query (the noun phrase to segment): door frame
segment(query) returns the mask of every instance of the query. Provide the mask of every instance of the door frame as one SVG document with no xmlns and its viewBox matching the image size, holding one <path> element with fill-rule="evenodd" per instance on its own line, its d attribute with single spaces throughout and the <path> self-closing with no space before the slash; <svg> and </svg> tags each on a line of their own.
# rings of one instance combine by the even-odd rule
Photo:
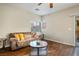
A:
<svg viewBox="0 0 79 59">
<path fill-rule="evenodd" d="M 79 14 L 75 15 L 73 15 L 74 23 L 74 43 L 76 47 L 76 32 L 75 34 L 76 28 L 76 17 L 79 16 Z"/>
</svg>

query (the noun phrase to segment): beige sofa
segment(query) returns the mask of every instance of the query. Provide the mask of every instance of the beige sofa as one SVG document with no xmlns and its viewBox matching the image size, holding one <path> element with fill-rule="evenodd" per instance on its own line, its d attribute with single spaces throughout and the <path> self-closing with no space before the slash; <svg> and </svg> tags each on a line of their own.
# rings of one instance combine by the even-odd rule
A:
<svg viewBox="0 0 79 59">
<path fill-rule="evenodd" d="M 17 32 L 15 33 L 11 33 L 9 34 L 10 44 L 11 50 L 15 50 L 20 48 L 28 46 L 30 41 L 37 40 L 38 39 L 42 39 L 43 38 L 40 34 L 39 37 L 36 33 L 28 32 Z M 25 36 L 23 40 L 17 40 L 17 37 L 16 39 L 15 34 L 23 34 Z"/>
</svg>

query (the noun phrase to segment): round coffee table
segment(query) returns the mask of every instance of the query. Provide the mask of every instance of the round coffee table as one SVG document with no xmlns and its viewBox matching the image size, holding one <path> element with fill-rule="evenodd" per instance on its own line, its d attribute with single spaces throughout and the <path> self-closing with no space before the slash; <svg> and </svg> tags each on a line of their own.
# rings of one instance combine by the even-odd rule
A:
<svg viewBox="0 0 79 59">
<path fill-rule="evenodd" d="M 32 48 L 32 49 L 36 48 L 37 52 L 37 56 L 41 55 L 40 54 L 40 49 L 45 48 L 44 52 L 45 50 L 46 52 L 46 56 L 47 54 L 48 43 L 46 41 L 36 40 L 35 41 L 31 41 L 30 44 L 30 45 Z"/>
</svg>

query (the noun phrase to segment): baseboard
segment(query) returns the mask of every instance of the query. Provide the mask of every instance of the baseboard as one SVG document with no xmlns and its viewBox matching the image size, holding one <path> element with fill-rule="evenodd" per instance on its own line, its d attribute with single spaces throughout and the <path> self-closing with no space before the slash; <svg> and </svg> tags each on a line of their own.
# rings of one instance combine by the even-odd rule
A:
<svg viewBox="0 0 79 59">
<path fill-rule="evenodd" d="M 71 46 L 75 46 L 74 45 L 67 43 L 65 43 L 53 40 L 48 39 L 44 39 L 47 40 L 59 43 Z"/>
</svg>

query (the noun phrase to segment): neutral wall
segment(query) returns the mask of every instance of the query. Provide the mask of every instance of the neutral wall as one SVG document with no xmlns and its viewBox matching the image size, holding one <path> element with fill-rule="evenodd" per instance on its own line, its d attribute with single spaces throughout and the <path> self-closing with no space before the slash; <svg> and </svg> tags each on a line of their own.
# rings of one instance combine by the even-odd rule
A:
<svg viewBox="0 0 79 59">
<path fill-rule="evenodd" d="M 6 37 L 7 34 L 13 32 L 25 32 L 26 31 L 27 32 L 31 30 L 31 21 L 34 20 L 39 19 L 39 16 L 36 15 L 31 13 L 31 12 L 28 11 L 24 9 L 19 7 L 6 4 L 0 4 L 0 38 Z"/>
<path fill-rule="evenodd" d="M 75 7 L 68 8 L 58 12 L 50 14 L 46 16 L 44 16 L 44 20 L 45 19 L 47 23 L 47 27 L 45 31 L 44 29 L 45 35 L 45 37 L 46 39 L 58 42 L 65 44 L 72 45 L 74 46 L 75 45 L 74 34 L 74 17 L 71 15 L 75 14 L 79 14 L 79 6 L 73 6 Z"/>
</svg>

